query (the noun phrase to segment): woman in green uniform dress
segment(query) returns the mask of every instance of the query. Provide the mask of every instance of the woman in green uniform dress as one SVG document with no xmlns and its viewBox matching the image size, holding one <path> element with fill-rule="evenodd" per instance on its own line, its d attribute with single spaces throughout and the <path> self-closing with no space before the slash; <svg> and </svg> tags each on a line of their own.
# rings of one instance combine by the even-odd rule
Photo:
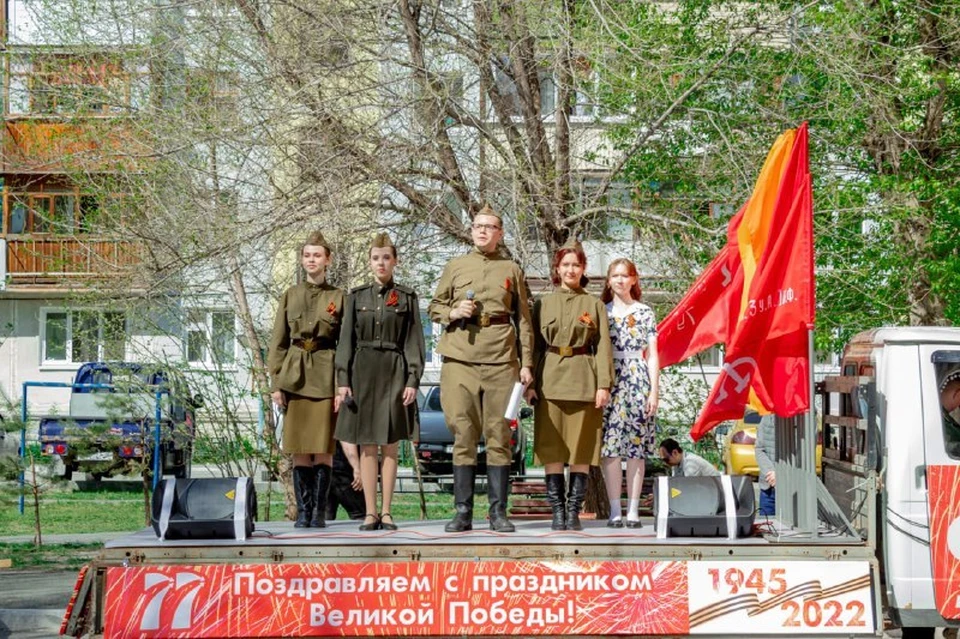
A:
<svg viewBox="0 0 960 639">
<path fill-rule="evenodd" d="M 281 296 L 271 337 L 268 364 L 272 379 L 272 399 L 285 413 L 281 449 L 293 457 L 293 484 L 297 505 L 296 527 L 324 527 L 326 502 L 332 475 L 332 455 L 334 451 L 335 400 L 334 359 L 343 307 L 343 292 L 326 282 L 326 269 L 331 261 L 331 249 L 321 232 L 313 232 L 301 248 L 301 263 L 306 275 L 305 281 L 286 290 Z"/>
<path fill-rule="evenodd" d="M 336 439 L 360 445 L 361 478 L 366 506 L 366 514 L 360 530 L 397 529 L 391 510 L 398 461 L 398 442 L 413 437 L 417 421 L 416 391 L 424 368 L 425 350 L 417 294 L 411 289 L 394 283 L 393 274 L 397 261 L 396 249 L 388 235 L 381 233 L 374 240 L 369 252 L 373 280 L 370 284 L 354 288 L 346 298 L 342 332 L 336 355 L 339 417 L 336 432 Z M 376 506 L 379 453 L 383 459 L 381 472 L 382 510 L 378 516 Z"/>
<path fill-rule="evenodd" d="M 552 278 L 556 290 L 537 301 L 534 310 L 537 361 L 536 388 L 527 390 L 528 401 L 535 401 L 535 453 L 545 468 L 548 501 L 553 509 L 552 530 L 582 530 L 579 515 L 585 497 L 590 466 L 599 463 L 600 434 L 604 406 L 608 403 L 613 379 L 612 351 L 605 305 L 597 298 L 584 291 L 586 260 L 581 244 L 574 239 L 557 251 L 553 261 Z M 569 493 L 565 492 L 564 464 L 570 465 Z"/>
</svg>

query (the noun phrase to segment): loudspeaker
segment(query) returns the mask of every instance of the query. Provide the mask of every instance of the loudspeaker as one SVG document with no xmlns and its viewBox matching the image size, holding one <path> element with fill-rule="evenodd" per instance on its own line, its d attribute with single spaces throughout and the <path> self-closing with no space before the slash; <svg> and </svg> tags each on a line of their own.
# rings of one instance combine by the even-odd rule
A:
<svg viewBox="0 0 960 639">
<path fill-rule="evenodd" d="M 233 478 L 165 479 L 160 481 L 152 497 L 152 525 L 159 539 L 231 539 L 244 540 L 253 533 L 257 509 L 257 503 L 254 482 L 248 477 Z"/>
<path fill-rule="evenodd" d="M 687 537 L 714 537 L 725 536 L 730 538 L 749 535 L 752 531 L 755 507 L 753 483 L 749 477 L 741 475 L 724 475 L 716 477 L 658 477 L 654 495 L 655 529 L 660 539 L 668 536 Z"/>
</svg>

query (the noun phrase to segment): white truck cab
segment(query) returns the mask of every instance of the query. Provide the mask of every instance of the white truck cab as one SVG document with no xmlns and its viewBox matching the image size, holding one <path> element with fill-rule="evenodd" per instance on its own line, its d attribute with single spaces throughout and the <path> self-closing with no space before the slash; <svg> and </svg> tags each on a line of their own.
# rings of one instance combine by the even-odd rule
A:
<svg viewBox="0 0 960 639">
<path fill-rule="evenodd" d="M 831 493 L 841 484 L 840 473 L 849 472 L 856 478 L 862 470 L 874 468 L 879 479 L 876 530 L 878 551 L 883 577 L 885 606 L 891 619 L 904 627 L 904 636 L 933 636 L 933 628 L 955 626 L 960 622 L 960 426 L 940 402 L 944 386 L 960 383 L 960 329 L 932 327 L 880 328 L 856 335 L 847 346 L 842 363 L 843 378 L 859 377 L 858 400 L 867 410 L 848 404 L 849 413 L 866 418 L 868 431 L 862 433 L 840 424 L 825 424 L 824 481 Z"/>
</svg>

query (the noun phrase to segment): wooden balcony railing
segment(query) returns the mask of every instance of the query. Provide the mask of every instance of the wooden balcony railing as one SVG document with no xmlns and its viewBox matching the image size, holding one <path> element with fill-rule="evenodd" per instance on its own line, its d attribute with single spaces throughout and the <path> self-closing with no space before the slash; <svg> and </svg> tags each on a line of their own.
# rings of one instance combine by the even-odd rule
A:
<svg viewBox="0 0 960 639">
<path fill-rule="evenodd" d="M 18 120 L 4 122 L 0 131 L 0 173 L 55 173 L 77 171 L 109 171 L 135 168 L 136 162 L 135 158 L 143 152 L 143 146 L 136 141 L 128 122 L 107 119 L 103 120 L 94 119 L 76 123 L 71 123 L 31 120 Z"/>
<path fill-rule="evenodd" d="M 140 263 L 140 246 L 136 243 L 114 239 L 71 237 L 39 237 L 5 236 L 6 247 L 6 274 L 12 284 L 20 282 L 44 282 L 61 280 L 65 278 L 104 277 L 119 275 L 129 271 Z"/>
</svg>

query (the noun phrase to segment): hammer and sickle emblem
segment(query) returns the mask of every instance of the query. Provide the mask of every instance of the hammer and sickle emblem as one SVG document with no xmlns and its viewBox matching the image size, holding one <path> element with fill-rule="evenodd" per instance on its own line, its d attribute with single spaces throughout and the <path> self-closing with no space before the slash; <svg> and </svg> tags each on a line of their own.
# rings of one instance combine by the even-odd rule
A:
<svg viewBox="0 0 960 639">
<path fill-rule="evenodd" d="M 723 402 L 729 395 L 726 388 L 728 380 L 732 380 L 735 384 L 734 391 L 739 395 L 749 385 L 753 370 L 757 368 L 757 363 L 755 359 L 750 357 L 741 357 L 730 363 L 724 363 L 723 368 L 725 375 L 721 381 L 718 395 L 714 403 L 719 404 Z M 741 375 L 738 370 L 745 368 L 745 372 Z M 744 364 L 750 365 L 744 368 Z"/>
<path fill-rule="evenodd" d="M 725 264 L 721 266 L 721 272 L 723 276 L 722 285 L 724 287 L 728 286 L 732 279 L 732 274 L 728 268 Z"/>
<path fill-rule="evenodd" d="M 695 319 L 691 311 L 687 310 L 678 322 L 677 326 L 677 330 L 683 331 L 687 326 L 688 319 L 691 327 L 695 325 Z"/>
</svg>

